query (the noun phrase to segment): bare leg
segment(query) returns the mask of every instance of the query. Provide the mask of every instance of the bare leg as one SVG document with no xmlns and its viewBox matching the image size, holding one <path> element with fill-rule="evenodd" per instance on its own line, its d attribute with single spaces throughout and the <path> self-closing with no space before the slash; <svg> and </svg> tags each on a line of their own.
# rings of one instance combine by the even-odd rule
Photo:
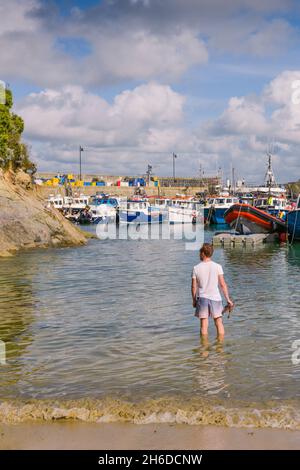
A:
<svg viewBox="0 0 300 470">
<path fill-rule="evenodd" d="M 217 336 L 218 340 L 223 340 L 225 335 L 225 332 L 223 324 L 222 317 L 220 317 L 215 319 L 214 318 L 216 328 L 217 330 Z"/>
<path fill-rule="evenodd" d="M 206 318 L 202 319 L 200 319 L 200 331 L 201 337 L 209 335 L 208 334 L 208 319 Z"/>
<path fill-rule="evenodd" d="M 209 355 L 209 339 L 208 334 L 205 335 L 201 334 L 201 342 L 200 355 L 201 353 L 203 358 L 207 358 Z"/>
</svg>

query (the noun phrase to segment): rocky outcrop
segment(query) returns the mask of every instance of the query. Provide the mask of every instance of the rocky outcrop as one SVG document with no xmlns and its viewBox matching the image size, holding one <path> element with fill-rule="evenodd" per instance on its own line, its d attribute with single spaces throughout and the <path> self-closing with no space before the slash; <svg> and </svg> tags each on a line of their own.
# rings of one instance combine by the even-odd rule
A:
<svg viewBox="0 0 300 470">
<path fill-rule="evenodd" d="M 45 201 L 38 193 L 38 188 L 32 187 L 30 176 L 23 172 L 14 173 L 10 172 L 3 173 L 0 169 L 0 256 L 5 256 L 13 254 L 19 249 L 39 247 L 56 247 L 82 245 L 86 243 L 87 239 L 84 233 L 68 221 L 55 209 L 50 209 L 46 208 Z"/>
</svg>

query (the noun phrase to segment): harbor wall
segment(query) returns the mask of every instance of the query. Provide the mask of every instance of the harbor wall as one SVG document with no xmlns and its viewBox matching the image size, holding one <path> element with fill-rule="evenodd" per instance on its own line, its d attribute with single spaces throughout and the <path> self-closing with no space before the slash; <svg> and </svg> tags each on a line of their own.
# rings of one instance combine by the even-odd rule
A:
<svg viewBox="0 0 300 470">
<path fill-rule="evenodd" d="M 111 195 L 126 197 L 133 197 L 134 191 L 138 188 L 134 187 L 100 186 L 99 187 L 91 186 L 77 187 L 72 187 L 73 194 L 84 194 L 89 196 L 94 195 L 98 192 L 108 193 Z M 176 187 L 170 188 L 162 187 L 164 188 L 159 188 L 152 186 L 148 187 L 148 186 L 144 188 L 148 196 L 176 197 L 177 194 L 191 196 L 195 195 L 198 191 L 204 191 L 205 188 L 194 188 Z M 65 186 L 40 186 L 38 190 L 43 197 L 47 199 L 50 195 L 54 195 L 58 194 L 65 195 Z"/>
</svg>

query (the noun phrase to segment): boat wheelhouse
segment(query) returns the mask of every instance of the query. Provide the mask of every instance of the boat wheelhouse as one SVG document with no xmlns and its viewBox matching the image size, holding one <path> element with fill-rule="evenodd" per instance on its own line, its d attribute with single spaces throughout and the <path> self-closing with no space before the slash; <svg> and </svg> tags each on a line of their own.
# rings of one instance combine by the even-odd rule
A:
<svg viewBox="0 0 300 470">
<path fill-rule="evenodd" d="M 194 224 L 202 221 L 201 214 L 201 209 L 204 207 L 199 202 L 192 199 L 172 199 L 168 208 L 169 222 L 171 224 L 186 224 L 184 223 Z"/>
<path fill-rule="evenodd" d="M 118 218 L 118 210 L 120 202 L 119 198 L 111 197 L 97 197 L 97 196 L 92 199 L 90 206 L 90 210 L 92 217 L 93 223 L 116 223 Z"/>
<path fill-rule="evenodd" d="M 233 205 L 239 203 L 239 199 L 235 197 L 217 197 L 208 199 L 208 205 L 206 209 L 207 215 L 206 217 L 207 223 L 218 224 L 226 224 L 224 216 L 225 212 Z"/>
</svg>

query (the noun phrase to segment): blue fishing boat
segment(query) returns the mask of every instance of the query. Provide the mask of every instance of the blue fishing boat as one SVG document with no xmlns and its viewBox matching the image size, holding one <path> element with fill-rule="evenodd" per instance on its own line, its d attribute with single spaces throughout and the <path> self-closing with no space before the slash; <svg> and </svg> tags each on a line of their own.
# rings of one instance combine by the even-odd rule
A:
<svg viewBox="0 0 300 470">
<path fill-rule="evenodd" d="M 224 216 L 227 210 L 233 205 L 239 203 L 239 199 L 234 197 L 219 197 L 217 198 L 211 198 L 209 201 L 209 208 L 205 207 L 204 217 L 208 223 L 218 225 L 222 225 L 226 224 L 225 218 Z"/>
<path fill-rule="evenodd" d="M 298 198 L 297 204 L 297 208 L 294 210 L 288 213 L 287 218 L 288 231 L 289 235 L 291 241 L 297 240 L 300 241 L 300 195 Z"/>
</svg>

